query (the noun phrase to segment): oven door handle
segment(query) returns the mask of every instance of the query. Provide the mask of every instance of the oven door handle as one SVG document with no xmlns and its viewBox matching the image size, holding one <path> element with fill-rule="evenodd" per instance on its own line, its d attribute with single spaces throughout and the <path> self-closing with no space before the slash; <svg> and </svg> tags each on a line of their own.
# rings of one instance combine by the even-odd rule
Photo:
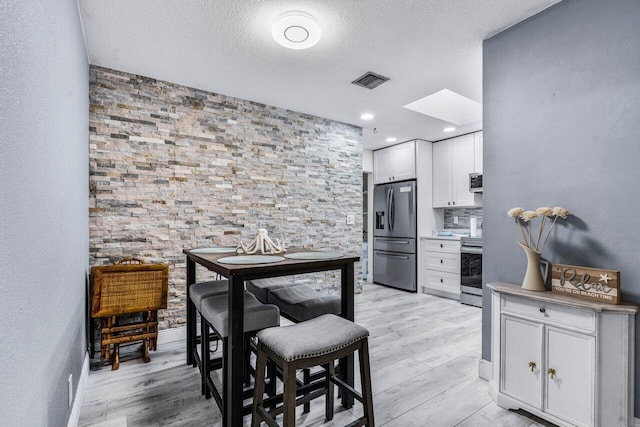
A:
<svg viewBox="0 0 640 427">
<path fill-rule="evenodd" d="M 480 247 L 465 247 L 461 248 L 461 253 L 464 254 L 477 254 L 482 255 L 482 248 Z"/>
</svg>

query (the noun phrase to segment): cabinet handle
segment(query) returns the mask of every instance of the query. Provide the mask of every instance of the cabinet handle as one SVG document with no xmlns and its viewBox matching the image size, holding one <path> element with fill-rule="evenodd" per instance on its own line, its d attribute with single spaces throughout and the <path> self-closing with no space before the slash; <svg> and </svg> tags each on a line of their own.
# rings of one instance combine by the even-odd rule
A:
<svg viewBox="0 0 640 427">
<path fill-rule="evenodd" d="M 452 204 L 455 205 L 455 201 L 453 201 Z"/>
<path fill-rule="evenodd" d="M 443 244 L 440 244 L 440 247 L 443 248 Z"/>
<path fill-rule="evenodd" d="M 528 363 L 529 369 L 530 367 L 531 372 L 535 372 L 534 371 L 537 365 L 535 362 L 531 361 Z"/>
<path fill-rule="evenodd" d="M 442 258 L 440 261 L 441 265 L 443 262 Z"/>
<path fill-rule="evenodd" d="M 448 202 L 448 205 L 451 205 L 451 202 Z"/>
<path fill-rule="evenodd" d="M 443 283 L 443 279 L 441 278 L 440 277 L 440 282 Z"/>
<path fill-rule="evenodd" d="M 551 379 L 555 379 L 556 374 L 556 370 L 552 368 L 549 368 L 547 371 L 547 372 L 550 376 Z"/>
<path fill-rule="evenodd" d="M 540 313 L 546 313 L 546 309 L 542 307 L 539 309 Z"/>
</svg>

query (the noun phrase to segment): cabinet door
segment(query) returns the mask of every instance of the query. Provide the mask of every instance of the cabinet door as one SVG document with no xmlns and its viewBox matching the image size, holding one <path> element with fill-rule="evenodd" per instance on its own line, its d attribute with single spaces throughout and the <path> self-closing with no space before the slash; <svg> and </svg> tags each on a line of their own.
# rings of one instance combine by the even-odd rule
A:
<svg viewBox="0 0 640 427">
<path fill-rule="evenodd" d="M 374 184 L 386 183 L 391 181 L 395 171 L 394 156 L 394 152 L 393 148 L 379 150 L 374 152 Z"/>
<path fill-rule="evenodd" d="M 502 320 L 501 347 L 501 377 L 500 391 L 518 400 L 531 405 L 537 408 L 541 408 L 541 381 L 544 375 L 542 371 L 543 367 L 542 351 L 541 347 L 543 326 L 540 324 L 503 315 Z"/>
<path fill-rule="evenodd" d="M 413 179 L 416 177 L 416 162 L 415 141 L 411 141 L 394 147 L 395 155 L 395 170 L 393 174 L 394 178 L 394 181 L 399 181 Z"/>
<path fill-rule="evenodd" d="M 452 197 L 452 148 L 451 141 L 443 141 L 433 144 L 433 184 L 432 207 L 436 208 L 447 207 L 451 207 Z"/>
<path fill-rule="evenodd" d="M 593 403 L 594 399 L 593 390 L 595 366 L 595 337 L 547 326 L 545 336 L 545 345 L 547 349 L 547 356 L 545 374 L 546 391 L 544 401 L 544 411 L 556 416 L 578 426 L 592 425 Z M 553 370 L 554 374 L 552 379 L 549 370 Z M 607 395 L 601 398 L 608 399 Z"/>
<path fill-rule="evenodd" d="M 474 134 L 474 172 L 479 173 L 483 173 L 483 132 L 478 132 Z"/>
<path fill-rule="evenodd" d="M 453 144 L 452 149 L 452 157 L 453 161 L 452 170 L 453 174 L 452 178 L 453 198 L 453 204 L 456 206 L 474 206 L 475 198 L 475 194 L 469 191 L 469 174 L 474 172 L 474 139 L 473 135 L 467 135 L 452 140 Z"/>
</svg>

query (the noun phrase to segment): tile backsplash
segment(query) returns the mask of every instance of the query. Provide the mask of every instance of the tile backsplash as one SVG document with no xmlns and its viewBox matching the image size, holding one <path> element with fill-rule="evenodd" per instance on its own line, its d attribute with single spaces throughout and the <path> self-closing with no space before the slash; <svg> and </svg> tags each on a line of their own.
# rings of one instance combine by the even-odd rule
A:
<svg viewBox="0 0 640 427">
<path fill-rule="evenodd" d="M 460 230 L 462 229 L 469 230 L 470 226 L 470 217 L 476 217 L 477 219 L 479 228 L 481 227 L 483 216 L 482 208 L 458 208 L 454 209 L 444 209 L 444 229 L 455 229 Z M 458 216 L 458 224 L 454 224 L 454 217 Z"/>
</svg>

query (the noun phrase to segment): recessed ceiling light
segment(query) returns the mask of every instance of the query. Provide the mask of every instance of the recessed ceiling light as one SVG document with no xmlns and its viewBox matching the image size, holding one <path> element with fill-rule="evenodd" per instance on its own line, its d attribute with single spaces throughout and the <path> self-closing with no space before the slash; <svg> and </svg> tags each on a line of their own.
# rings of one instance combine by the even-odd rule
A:
<svg viewBox="0 0 640 427">
<path fill-rule="evenodd" d="M 374 118 L 374 115 L 370 113 L 365 113 L 361 114 L 360 118 L 364 120 L 370 120 Z"/>
<path fill-rule="evenodd" d="M 305 12 L 299 11 L 290 11 L 282 14 L 278 17 L 272 27 L 272 36 L 278 43 L 285 47 L 296 50 L 309 48 L 316 44 L 320 40 L 321 34 L 321 30 L 319 24 L 313 16 Z"/>
<path fill-rule="evenodd" d="M 394 137 L 390 137 L 386 139 L 386 142 L 396 142 L 397 139 Z"/>
<path fill-rule="evenodd" d="M 452 132 L 456 130 L 456 128 L 454 127 L 448 127 L 443 129 L 443 132 Z"/>
</svg>

